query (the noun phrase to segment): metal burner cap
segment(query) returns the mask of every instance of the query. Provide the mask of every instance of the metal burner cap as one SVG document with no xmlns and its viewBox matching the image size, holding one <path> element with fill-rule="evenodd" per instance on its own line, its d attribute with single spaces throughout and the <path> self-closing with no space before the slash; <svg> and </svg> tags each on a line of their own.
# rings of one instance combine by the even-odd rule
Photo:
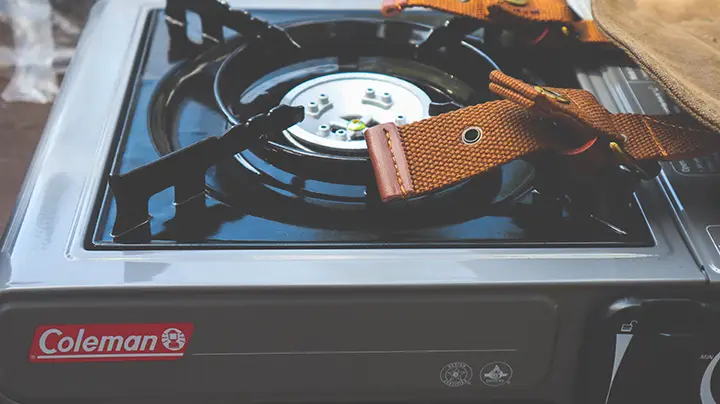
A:
<svg viewBox="0 0 720 404">
<path fill-rule="evenodd" d="M 393 122 L 400 125 L 423 119 L 429 116 L 429 106 L 431 101 L 427 94 L 418 87 L 404 80 L 382 74 L 357 72 L 355 73 L 340 73 L 319 77 L 300 84 L 287 93 L 281 102 L 288 105 L 305 107 L 305 120 L 285 130 L 286 137 L 309 147 L 313 146 L 341 152 L 361 152 L 368 149 L 363 135 L 365 129 L 380 123 Z"/>
</svg>

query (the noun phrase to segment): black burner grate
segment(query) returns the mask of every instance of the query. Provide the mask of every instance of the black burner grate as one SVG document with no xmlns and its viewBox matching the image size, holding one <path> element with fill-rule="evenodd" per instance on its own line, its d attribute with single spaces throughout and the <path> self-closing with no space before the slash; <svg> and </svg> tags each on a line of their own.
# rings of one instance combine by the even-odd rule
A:
<svg viewBox="0 0 720 404">
<path fill-rule="evenodd" d="M 563 70 L 517 60 L 518 55 L 466 35 L 479 27 L 463 18 L 448 21 L 440 14 L 423 14 L 432 21 L 389 20 L 358 12 L 329 13 L 269 12 L 262 17 L 276 26 L 244 12 L 227 12 L 214 5 L 199 9 L 192 0 L 177 1 L 202 14 L 203 29 L 219 23 L 221 35 L 214 28 L 206 32 L 207 42 L 187 45 L 187 32 L 195 28 L 184 17 L 185 8 L 168 9 L 170 21 L 159 11 L 150 22 L 133 93 L 110 179 L 111 187 L 99 205 L 97 226 L 90 244 L 96 248 L 382 247 L 502 246 L 645 245 L 653 243 L 644 218 L 630 195 L 622 212 L 622 233 L 586 213 L 576 214 L 553 192 L 533 190 L 533 165 L 520 160 L 442 192 L 396 204 L 380 204 L 367 156 L 337 154 L 299 148 L 282 135 L 282 130 L 301 118 L 293 109 L 279 108 L 269 119 L 263 114 L 276 107 L 284 94 L 297 83 L 332 72 L 367 72 L 392 74 L 415 84 L 431 96 L 433 114 L 492 99 L 487 89 L 487 73 L 499 66 L 509 73 L 539 84 L 563 84 L 572 74 L 572 65 Z"/>
</svg>

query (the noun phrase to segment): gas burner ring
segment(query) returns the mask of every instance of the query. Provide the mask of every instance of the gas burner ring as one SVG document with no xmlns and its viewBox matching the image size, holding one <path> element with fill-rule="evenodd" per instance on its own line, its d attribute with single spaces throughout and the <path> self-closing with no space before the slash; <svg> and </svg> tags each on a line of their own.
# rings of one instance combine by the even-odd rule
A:
<svg viewBox="0 0 720 404">
<path fill-rule="evenodd" d="M 288 92 L 282 100 L 283 104 L 305 107 L 305 119 L 284 132 L 285 136 L 307 146 L 343 153 L 355 153 L 368 151 L 364 136 L 364 129 L 380 123 L 392 122 L 401 125 L 429 117 L 430 97 L 422 90 L 410 82 L 384 74 L 363 72 L 351 72 L 326 75 L 309 80 L 297 86 Z"/>
</svg>

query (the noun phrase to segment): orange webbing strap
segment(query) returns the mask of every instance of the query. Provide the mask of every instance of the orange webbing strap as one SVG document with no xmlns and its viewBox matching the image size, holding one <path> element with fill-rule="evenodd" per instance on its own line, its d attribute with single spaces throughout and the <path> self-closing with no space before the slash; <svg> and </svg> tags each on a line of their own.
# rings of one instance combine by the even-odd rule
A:
<svg viewBox="0 0 720 404">
<path fill-rule="evenodd" d="M 532 123 L 526 110 L 508 101 L 497 101 L 473 106 L 398 127 L 391 123 L 379 125 L 366 130 L 365 135 L 382 201 L 432 192 L 482 173 L 538 150 L 542 147 L 532 135 Z M 471 146 L 462 140 L 463 131 L 470 127 L 479 127 L 482 132 L 480 140 Z"/>
<path fill-rule="evenodd" d="M 581 42 L 588 43 L 606 44 L 609 43 L 608 38 L 604 35 L 593 21 L 589 20 L 582 20 L 572 23 L 573 28 L 578 40 Z"/>
<path fill-rule="evenodd" d="M 536 88 L 496 71 L 491 74 L 491 89 L 508 100 L 490 102 L 461 109 L 398 127 L 391 123 L 378 125 L 367 130 L 365 134 L 381 197 L 384 201 L 433 192 L 462 181 L 514 160 L 539 151 L 553 151 L 561 154 L 580 157 L 576 162 L 585 163 L 583 156 L 590 155 L 606 164 L 627 164 L 637 160 L 670 160 L 704 155 L 713 150 L 720 150 L 720 136 L 709 131 L 694 121 L 683 116 L 649 116 L 625 114 L 612 115 L 590 93 L 582 90 Z M 570 150 L 560 136 L 537 121 L 542 117 L 549 117 L 565 123 L 575 130 L 577 145 Z"/>
<path fill-rule="evenodd" d="M 686 115 L 651 116 L 628 114 L 612 115 L 613 121 L 619 133 L 627 134 L 628 140 L 624 146 L 626 152 L 638 160 L 646 159 L 663 160 L 678 160 L 705 156 L 720 149 L 720 134 L 710 131 Z"/>
<path fill-rule="evenodd" d="M 573 32 L 579 41 L 591 43 L 608 43 L 607 39 L 591 20 L 574 20 L 572 12 L 564 0 L 384 0 L 381 9 L 384 14 L 389 16 L 394 15 L 406 8 L 413 7 L 424 7 L 474 18 L 494 24 L 509 25 L 526 23 L 547 24 L 564 27 L 563 32 L 569 35 Z"/>
<path fill-rule="evenodd" d="M 686 115 L 666 115 L 654 116 L 630 114 L 612 114 L 603 107 L 592 94 L 584 90 L 544 88 L 533 86 L 494 70 L 490 75 L 490 90 L 496 94 L 513 102 L 529 111 L 533 117 L 545 117 L 568 124 L 589 142 L 598 137 L 604 138 L 622 145 L 625 151 L 636 160 L 671 160 L 704 155 L 713 150 L 720 150 L 720 136 Z"/>
</svg>

